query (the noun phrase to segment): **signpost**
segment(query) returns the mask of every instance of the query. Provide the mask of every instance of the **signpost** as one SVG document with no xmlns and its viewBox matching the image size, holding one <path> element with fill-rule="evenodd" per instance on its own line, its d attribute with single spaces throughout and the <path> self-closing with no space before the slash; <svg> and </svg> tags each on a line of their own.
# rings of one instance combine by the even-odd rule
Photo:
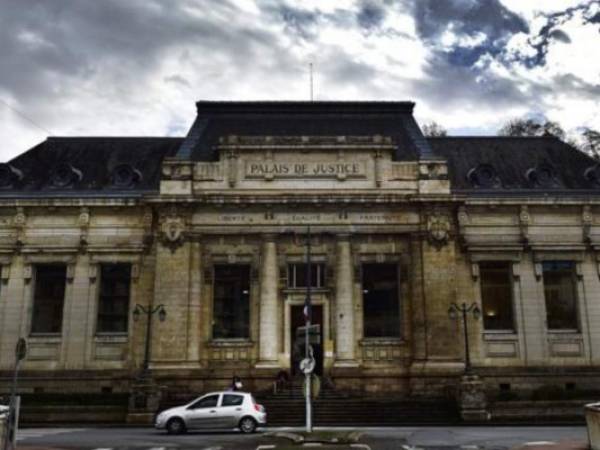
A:
<svg viewBox="0 0 600 450">
<path fill-rule="evenodd" d="M 6 435 L 4 443 L 4 450 L 8 450 L 9 448 L 16 449 L 16 435 L 18 427 L 18 417 L 20 405 L 20 398 L 16 396 L 18 377 L 18 372 L 21 361 L 26 357 L 27 351 L 27 344 L 25 338 L 20 338 L 16 344 L 15 353 L 15 365 L 13 373 L 13 378 L 12 382 L 8 417 Z"/>
<path fill-rule="evenodd" d="M 305 338 L 305 358 L 300 364 L 300 369 L 305 375 L 305 389 L 306 411 L 306 433 L 312 433 L 312 414 L 311 391 L 311 378 L 315 365 L 313 352 L 310 344 L 311 326 L 312 307 L 311 300 L 312 271 L 311 262 L 311 240 L 310 227 L 307 228 L 307 256 L 306 279 L 306 294 L 304 310 L 305 322 L 304 332 Z"/>
</svg>

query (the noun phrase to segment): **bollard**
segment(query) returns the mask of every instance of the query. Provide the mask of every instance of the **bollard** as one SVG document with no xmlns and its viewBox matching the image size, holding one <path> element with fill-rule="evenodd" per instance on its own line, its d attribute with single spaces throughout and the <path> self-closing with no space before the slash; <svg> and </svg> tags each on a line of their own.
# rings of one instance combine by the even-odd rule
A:
<svg viewBox="0 0 600 450">
<path fill-rule="evenodd" d="M 585 405 L 585 415 L 587 427 L 589 442 L 591 450 L 600 450 L 600 403 L 594 403 Z"/>
</svg>

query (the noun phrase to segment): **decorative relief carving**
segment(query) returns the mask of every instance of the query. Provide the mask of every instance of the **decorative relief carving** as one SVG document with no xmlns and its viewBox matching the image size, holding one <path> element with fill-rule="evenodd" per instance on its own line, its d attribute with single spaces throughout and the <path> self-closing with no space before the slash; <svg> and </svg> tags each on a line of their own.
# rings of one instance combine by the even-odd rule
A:
<svg viewBox="0 0 600 450">
<path fill-rule="evenodd" d="M 80 245 L 82 252 L 84 252 L 88 244 L 88 236 L 90 221 L 90 213 L 89 208 L 85 207 L 81 207 L 78 219 L 78 225 L 80 229 L 80 235 L 79 239 Z"/>
<path fill-rule="evenodd" d="M 228 168 L 228 183 L 230 187 L 235 187 L 237 181 L 238 161 L 238 157 L 235 151 L 231 150 L 227 152 Z"/>
<path fill-rule="evenodd" d="M 89 279 L 91 283 L 95 283 L 97 279 L 98 275 L 98 264 L 93 263 L 89 265 L 88 274 Z"/>
<path fill-rule="evenodd" d="M 450 237 L 450 230 L 451 228 L 450 219 L 448 215 L 438 212 L 433 212 L 427 216 L 427 235 L 429 242 L 439 250 L 442 246 L 446 245 Z"/>
<path fill-rule="evenodd" d="M 169 247 L 172 253 L 183 243 L 185 236 L 185 229 L 186 225 L 185 220 L 181 215 L 179 215 L 175 207 L 171 207 L 168 213 L 162 217 L 161 230 L 162 235 L 161 235 L 163 243 Z"/>
<path fill-rule="evenodd" d="M 529 244 L 529 227 L 531 223 L 531 217 L 529 213 L 528 206 L 523 204 L 520 209 L 519 216 L 519 226 L 521 235 L 521 239 L 524 244 L 527 245 Z"/>
<path fill-rule="evenodd" d="M 25 231 L 27 219 L 24 208 L 19 206 L 15 215 L 13 218 L 13 225 L 16 229 L 15 244 L 18 252 L 23 245 L 25 238 Z"/>
<path fill-rule="evenodd" d="M 380 187 L 382 184 L 383 175 L 382 170 L 382 153 L 379 149 L 374 152 L 374 175 L 375 183 L 376 187 Z"/>
<path fill-rule="evenodd" d="M 223 179 L 222 167 L 220 162 L 212 162 L 210 163 L 196 163 L 194 167 L 194 180 L 199 181 L 222 181 Z"/>
<path fill-rule="evenodd" d="M 588 204 L 583 207 L 582 216 L 583 239 L 585 243 L 591 243 L 591 229 L 593 222 L 593 216 L 591 208 Z"/>
<path fill-rule="evenodd" d="M 323 146 L 328 145 L 337 147 L 341 145 L 350 146 L 362 145 L 364 146 L 381 145 L 388 146 L 392 145 L 392 139 L 388 136 L 372 135 L 374 136 L 273 136 L 240 136 L 230 135 L 219 139 L 220 145 L 231 145 L 253 147 L 262 147 L 269 146 L 278 147 L 316 145 Z"/>
<path fill-rule="evenodd" d="M 392 162 L 391 165 L 391 180 L 400 180 L 413 181 L 417 179 L 418 175 L 418 166 L 416 163 L 396 162 Z"/>
</svg>

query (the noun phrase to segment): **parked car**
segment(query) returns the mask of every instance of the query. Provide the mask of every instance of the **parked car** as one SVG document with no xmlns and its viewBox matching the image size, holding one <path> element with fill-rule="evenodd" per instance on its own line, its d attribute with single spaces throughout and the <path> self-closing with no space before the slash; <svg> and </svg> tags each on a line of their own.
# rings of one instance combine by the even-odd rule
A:
<svg viewBox="0 0 600 450">
<path fill-rule="evenodd" d="M 168 409 L 158 414 L 155 421 L 155 428 L 164 429 L 170 434 L 180 434 L 193 429 L 229 429 L 238 428 L 245 433 L 253 433 L 259 425 L 266 425 L 267 415 L 264 407 L 258 404 L 250 393 L 234 391 L 208 393 L 185 405 Z"/>
</svg>

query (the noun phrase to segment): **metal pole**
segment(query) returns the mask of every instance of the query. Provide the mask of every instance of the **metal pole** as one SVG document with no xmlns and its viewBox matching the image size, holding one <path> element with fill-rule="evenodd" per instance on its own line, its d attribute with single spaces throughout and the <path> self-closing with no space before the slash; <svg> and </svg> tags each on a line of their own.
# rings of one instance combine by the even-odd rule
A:
<svg viewBox="0 0 600 450">
<path fill-rule="evenodd" d="M 305 326 L 305 358 L 308 360 L 310 356 L 309 348 L 310 342 L 309 337 L 309 333 L 311 321 L 311 286 L 312 282 L 311 277 L 311 241 L 310 228 L 308 226 L 307 251 L 306 298 L 306 309 L 307 307 Z M 306 402 L 306 432 L 308 433 L 312 432 L 312 415 L 311 392 L 311 373 L 307 371 L 305 375 L 306 393 L 305 392 Z"/>
<path fill-rule="evenodd" d="M 465 373 L 469 375 L 471 371 L 470 354 L 468 334 L 467 315 L 468 310 L 467 306 L 464 302 L 461 306 L 461 309 L 463 317 L 463 326 L 465 345 Z"/>
<path fill-rule="evenodd" d="M 4 442 L 4 450 L 8 450 L 10 448 L 15 448 L 16 437 L 17 409 L 16 393 L 18 378 L 18 373 L 21 361 L 19 358 L 16 358 L 12 381 L 8 415 L 6 426 L 6 434 Z"/>
</svg>

